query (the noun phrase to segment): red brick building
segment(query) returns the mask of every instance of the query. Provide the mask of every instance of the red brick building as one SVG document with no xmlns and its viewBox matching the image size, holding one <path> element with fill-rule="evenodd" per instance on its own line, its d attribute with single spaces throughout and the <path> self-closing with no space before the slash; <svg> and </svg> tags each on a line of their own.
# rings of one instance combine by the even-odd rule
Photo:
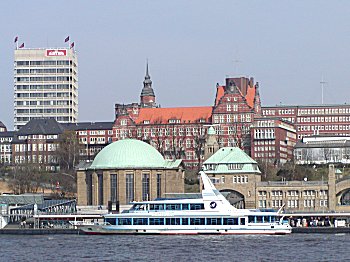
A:
<svg viewBox="0 0 350 262">
<path fill-rule="evenodd" d="M 278 117 L 295 124 L 298 140 L 306 136 L 317 135 L 336 135 L 345 136 L 350 135 L 350 104 L 334 105 L 323 105 L 298 105 L 300 106 L 292 105 L 290 106 L 286 105 L 266 106 L 262 107 L 262 115 L 268 117 Z"/>
<path fill-rule="evenodd" d="M 204 148 L 206 132 L 209 125 L 214 125 L 220 146 L 240 146 L 250 153 L 250 128 L 256 116 L 260 116 L 261 108 L 258 88 L 258 84 L 254 84 L 253 78 L 248 79 L 244 77 L 236 78 L 227 78 L 224 86 L 217 85 L 215 102 L 214 106 L 194 107 L 164 108 L 159 108 L 156 103 L 156 98 L 153 89 L 147 66 L 144 86 L 141 92 L 140 103 L 120 104 L 115 104 L 115 113 L 116 117 L 113 129 L 113 141 L 129 138 L 134 138 L 145 141 L 149 143 L 162 153 L 165 158 L 170 159 L 182 158 L 186 166 L 191 167 L 195 167 L 200 166 L 204 158 Z"/>
<path fill-rule="evenodd" d="M 253 125 L 250 130 L 251 134 L 251 155 L 253 159 L 263 162 L 267 161 L 276 165 L 285 163 L 289 160 L 293 159 L 293 150 L 295 145 L 297 141 L 296 136 L 296 131 L 293 124 L 282 120 L 278 118 L 267 118 L 256 118 Z"/>
</svg>

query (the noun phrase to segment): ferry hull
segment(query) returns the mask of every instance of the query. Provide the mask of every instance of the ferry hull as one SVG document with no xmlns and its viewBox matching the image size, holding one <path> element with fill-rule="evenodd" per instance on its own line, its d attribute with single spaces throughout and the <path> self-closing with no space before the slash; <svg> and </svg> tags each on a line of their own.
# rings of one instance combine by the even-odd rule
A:
<svg viewBox="0 0 350 262">
<path fill-rule="evenodd" d="M 89 226 L 80 228 L 84 234 L 93 235 L 108 235 L 112 234 L 121 235 L 127 234 L 132 235 L 285 235 L 291 233 L 291 229 L 241 229 L 219 230 L 214 230 L 210 229 L 202 230 L 193 229 L 195 230 L 182 229 L 172 230 L 166 229 L 168 230 L 140 229 L 115 229 L 107 228 L 99 226 Z"/>
</svg>

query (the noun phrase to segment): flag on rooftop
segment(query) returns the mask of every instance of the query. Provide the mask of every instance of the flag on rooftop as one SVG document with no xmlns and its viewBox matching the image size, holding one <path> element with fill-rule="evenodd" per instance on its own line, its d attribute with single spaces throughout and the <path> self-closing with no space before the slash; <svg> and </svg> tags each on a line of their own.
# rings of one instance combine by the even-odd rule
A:
<svg viewBox="0 0 350 262">
<path fill-rule="evenodd" d="M 15 44 L 18 40 L 18 36 L 16 36 L 14 40 L 14 42 Z"/>
<path fill-rule="evenodd" d="M 72 42 L 70 46 L 70 48 L 74 48 L 74 42 Z"/>
<path fill-rule="evenodd" d="M 20 48 L 24 48 L 25 44 L 23 43 L 18 47 Z"/>
<path fill-rule="evenodd" d="M 70 38 L 68 35 L 65 39 L 65 42 L 68 42 Z"/>
</svg>

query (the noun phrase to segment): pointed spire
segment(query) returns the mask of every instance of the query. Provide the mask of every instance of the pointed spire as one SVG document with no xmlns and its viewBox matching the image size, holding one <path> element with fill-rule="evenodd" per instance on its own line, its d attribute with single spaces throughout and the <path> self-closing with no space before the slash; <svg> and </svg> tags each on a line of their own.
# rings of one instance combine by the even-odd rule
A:
<svg viewBox="0 0 350 262">
<path fill-rule="evenodd" d="M 146 74 L 145 78 L 146 78 L 150 79 L 149 72 L 148 64 L 148 60 L 147 58 L 146 67 Z"/>
<path fill-rule="evenodd" d="M 156 107 L 155 99 L 155 95 L 152 87 L 152 83 L 151 78 L 149 74 L 149 69 L 148 60 L 147 58 L 146 69 L 146 73 L 145 78 L 143 82 L 144 87 L 143 88 L 141 92 L 141 106 L 144 107 Z"/>
</svg>

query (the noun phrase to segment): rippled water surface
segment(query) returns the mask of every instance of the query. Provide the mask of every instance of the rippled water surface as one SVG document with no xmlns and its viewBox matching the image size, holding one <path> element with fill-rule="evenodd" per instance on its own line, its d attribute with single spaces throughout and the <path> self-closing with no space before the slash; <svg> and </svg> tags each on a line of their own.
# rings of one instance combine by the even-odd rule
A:
<svg viewBox="0 0 350 262">
<path fill-rule="evenodd" d="M 204 236 L 120 236 L 116 235 L 108 236 L 62 235 L 27 236 L 0 235 L 0 261 L 131 261 L 253 261 L 350 261 L 350 234 L 329 235 L 325 234 L 292 234 L 285 236 L 212 236 L 208 235 Z"/>
</svg>

